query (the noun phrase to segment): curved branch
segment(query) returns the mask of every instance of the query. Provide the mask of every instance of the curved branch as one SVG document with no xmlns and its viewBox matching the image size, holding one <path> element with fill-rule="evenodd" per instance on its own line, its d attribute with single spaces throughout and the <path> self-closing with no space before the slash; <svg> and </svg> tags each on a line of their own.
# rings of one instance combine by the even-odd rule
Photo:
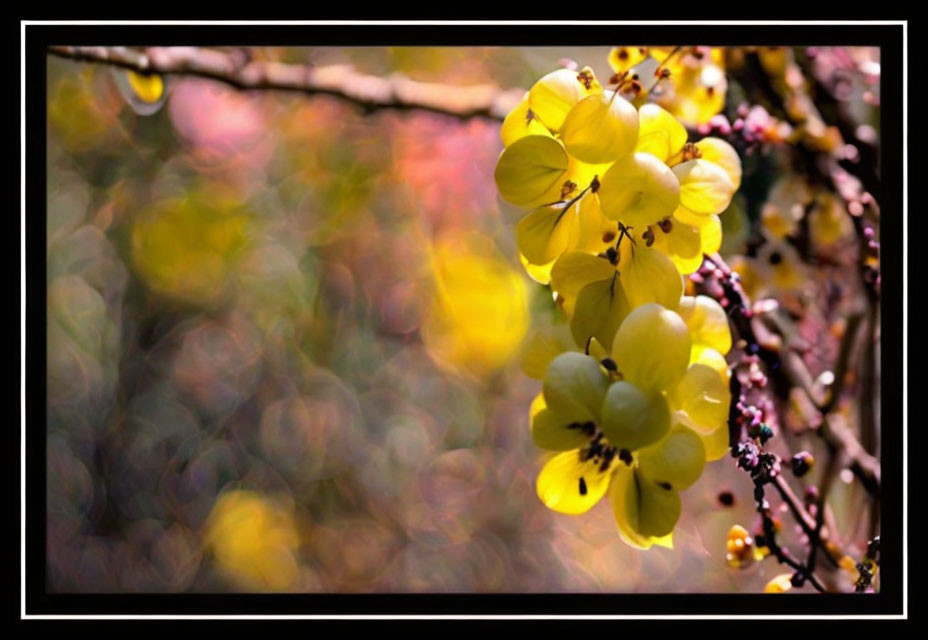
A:
<svg viewBox="0 0 928 640">
<path fill-rule="evenodd" d="M 485 84 L 460 86 L 416 81 L 399 74 L 384 77 L 360 73 L 349 65 L 315 66 L 264 61 L 248 61 L 243 56 L 218 50 L 194 47 L 153 47 L 142 50 L 123 47 L 81 46 L 50 46 L 47 52 L 57 57 L 116 66 L 138 72 L 194 76 L 219 81 L 241 90 L 270 89 L 331 96 L 352 102 L 368 110 L 377 109 L 423 110 L 464 119 L 478 117 L 501 121 L 522 99 L 524 89 L 503 90 L 492 84 Z"/>
</svg>

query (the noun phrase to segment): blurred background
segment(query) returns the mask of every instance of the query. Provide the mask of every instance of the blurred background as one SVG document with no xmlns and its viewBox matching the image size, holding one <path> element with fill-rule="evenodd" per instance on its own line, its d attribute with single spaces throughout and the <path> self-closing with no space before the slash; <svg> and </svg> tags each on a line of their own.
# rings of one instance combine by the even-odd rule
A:
<svg viewBox="0 0 928 640">
<path fill-rule="evenodd" d="M 48 589 L 60 592 L 286 591 L 291 592 L 755 592 L 782 569 L 771 560 L 737 571 L 725 562 L 725 536 L 732 525 L 756 526 L 751 481 L 728 457 L 712 464 L 687 492 L 673 548 L 635 551 L 620 541 L 607 500 L 580 518 L 553 513 L 536 498 L 533 481 L 544 460 L 531 441 L 527 411 L 541 384 L 522 373 L 519 354 L 534 328 L 560 322 L 548 289 L 530 280 L 519 261 L 513 226 L 523 214 L 498 199 L 492 173 L 501 147 L 498 120 L 458 118 L 416 110 L 365 111 L 339 98 L 272 91 L 239 91 L 212 80 L 171 76 L 155 106 L 134 100 L 124 69 L 48 57 L 48 519 Z M 865 295 L 857 273 L 858 239 L 843 201 L 816 190 L 789 152 L 789 126 L 750 101 L 751 86 L 729 79 L 724 115 L 728 124 L 739 121 L 745 176 L 741 195 L 725 214 L 723 254 L 741 274 L 750 296 L 774 302 L 797 325 L 809 371 L 826 385 L 843 329 Z M 318 65 L 346 63 L 366 73 L 459 85 L 487 83 L 526 89 L 568 57 L 607 80 L 609 48 L 460 48 L 254 49 L 256 59 Z M 819 48 L 812 65 L 863 139 L 879 149 L 879 50 Z M 866 492 L 843 470 L 829 497 L 847 551 L 861 555 L 872 532 Z M 801 408 L 784 401 L 773 426 L 792 450 L 822 446 L 802 429 Z M 849 423 L 859 423 L 859 396 L 877 392 L 879 379 L 853 376 L 844 401 Z M 840 138 L 827 129 L 817 132 L 827 152 L 844 153 Z M 784 515 L 784 540 L 802 543 Z M 866 446 L 878 456 L 878 421 Z M 768 51 L 768 68 L 785 51 Z M 701 131 L 725 129 L 719 120 Z"/>
</svg>

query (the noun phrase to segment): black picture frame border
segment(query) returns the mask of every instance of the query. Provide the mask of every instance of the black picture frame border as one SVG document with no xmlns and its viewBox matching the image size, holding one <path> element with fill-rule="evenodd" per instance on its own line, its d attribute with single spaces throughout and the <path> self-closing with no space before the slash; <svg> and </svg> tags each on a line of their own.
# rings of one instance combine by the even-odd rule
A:
<svg viewBox="0 0 928 640">
<path fill-rule="evenodd" d="M 902 553 L 902 430 L 885 429 L 885 425 L 902 424 L 902 249 L 903 155 L 907 147 L 902 135 L 903 28 L 901 24 L 817 25 L 732 25 L 728 24 L 615 26 L 592 23 L 585 25 L 338 25 L 67 25 L 25 24 L 26 199 L 26 307 L 25 311 L 26 429 L 26 553 L 24 606 L 25 616 L 164 615 L 346 615 L 641 616 L 689 615 L 836 616 L 899 616 L 903 615 Z M 697 42 L 708 45 L 865 45 L 881 47 L 882 295 L 881 299 L 882 469 L 881 593 L 875 594 L 785 594 L 775 598 L 762 594 L 124 594 L 80 594 L 48 593 L 45 588 L 46 304 L 46 52 L 49 45 L 229 45 L 375 46 L 606 45 L 620 41 L 630 44 Z"/>
</svg>

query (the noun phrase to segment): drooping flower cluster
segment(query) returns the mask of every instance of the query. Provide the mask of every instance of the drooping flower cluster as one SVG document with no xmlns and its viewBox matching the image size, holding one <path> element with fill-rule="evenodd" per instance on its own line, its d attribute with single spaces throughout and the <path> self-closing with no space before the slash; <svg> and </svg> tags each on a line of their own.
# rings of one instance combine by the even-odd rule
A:
<svg viewBox="0 0 928 640">
<path fill-rule="evenodd" d="M 683 275 L 699 270 L 705 253 L 717 252 L 722 237 L 718 215 L 728 207 L 741 179 L 741 161 L 732 146 L 714 137 L 689 143 L 687 129 L 663 107 L 649 102 L 637 107 L 619 94 L 630 78 L 616 73 L 614 90 L 604 89 L 588 67 L 581 71 L 557 70 L 539 80 L 505 121 L 501 133 L 505 147 L 494 174 L 501 197 L 530 211 L 517 225 L 517 244 L 530 277 L 550 287 L 568 319 L 574 346 L 551 340 L 533 340 L 528 357 L 544 388 L 531 407 L 532 437 L 537 446 L 556 453 L 540 472 L 536 487 L 540 499 L 553 511 L 582 514 L 609 493 L 621 537 L 633 547 L 671 546 L 673 529 L 681 513 L 680 492 L 698 480 L 706 461 L 720 459 L 728 449 L 729 373 L 725 355 L 731 347 L 731 335 L 724 309 L 708 296 L 684 296 Z"/>
</svg>

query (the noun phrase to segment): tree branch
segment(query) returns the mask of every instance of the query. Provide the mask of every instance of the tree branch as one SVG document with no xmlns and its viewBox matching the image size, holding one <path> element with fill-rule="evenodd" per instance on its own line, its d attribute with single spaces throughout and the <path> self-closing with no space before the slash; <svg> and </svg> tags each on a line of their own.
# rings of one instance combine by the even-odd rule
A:
<svg viewBox="0 0 928 640">
<path fill-rule="evenodd" d="M 824 400 L 814 391 L 813 378 L 801 357 L 786 348 L 776 350 L 762 343 L 755 334 L 755 329 L 760 327 L 751 321 L 756 318 L 740 313 L 740 308 L 751 310 L 751 302 L 738 283 L 734 283 L 728 299 L 741 303 L 732 306 L 729 315 L 740 337 L 748 343 L 768 366 L 768 370 L 775 383 L 785 388 L 797 386 L 806 392 L 818 410 L 822 411 Z M 818 432 L 830 450 L 849 462 L 849 467 L 870 494 L 878 496 L 881 484 L 879 460 L 866 451 L 851 431 L 831 412 L 826 415 Z M 719 254 L 715 253 L 706 257 L 728 277 L 732 271 Z M 791 327 L 781 319 L 776 324 L 777 333 L 783 338 L 785 346 L 789 344 Z"/>
<path fill-rule="evenodd" d="M 524 95 L 524 89 L 503 90 L 492 84 L 460 86 L 416 81 L 399 74 L 383 77 L 360 73 L 349 65 L 315 66 L 264 61 L 248 61 L 243 57 L 219 50 L 193 47 L 153 47 L 142 50 L 123 47 L 79 46 L 52 46 L 47 50 L 51 55 L 69 59 L 111 65 L 139 72 L 201 77 L 219 81 L 241 90 L 267 89 L 333 96 L 356 104 L 366 109 L 424 110 L 464 119 L 479 117 L 500 121 L 517 105 Z"/>
</svg>

